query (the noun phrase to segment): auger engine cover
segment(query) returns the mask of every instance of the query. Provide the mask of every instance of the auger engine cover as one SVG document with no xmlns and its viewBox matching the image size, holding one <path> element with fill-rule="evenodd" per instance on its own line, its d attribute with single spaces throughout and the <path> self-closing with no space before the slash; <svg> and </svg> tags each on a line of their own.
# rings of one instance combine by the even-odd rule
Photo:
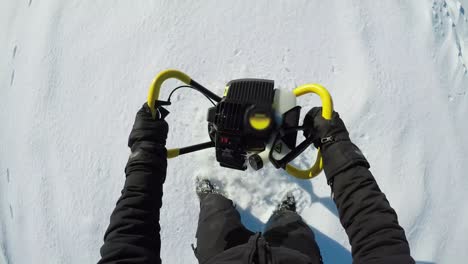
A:
<svg viewBox="0 0 468 264">
<path fill-rule="evenodd" d="M 295 107 L 295 98 L 288 100 L 280 98 L 283 93 L 275 89 L 273 80 L 253 79 L 238 79 L 228 83 L 223 97 L 217 105 L 209 109 L 207 118 L 210 138 L 215 143 L 216 157 L 221 166 L 236 169 L 243 170 L 247 169 L 247 160 L 250 154 L 252 159 L 249 163 L 256 164 L 253 169 L 258 169 L 263 166 L 262 158 L 255 154 L 263 152 L 272 141 L 279 128 L 293 127 L 298 125 L 300 107 Z M 295 147 L 297 131 L 295 130 L 280 139 L 291 149 Z M 278 152 L 282 152 L 281 148 Z"/>
</svg>

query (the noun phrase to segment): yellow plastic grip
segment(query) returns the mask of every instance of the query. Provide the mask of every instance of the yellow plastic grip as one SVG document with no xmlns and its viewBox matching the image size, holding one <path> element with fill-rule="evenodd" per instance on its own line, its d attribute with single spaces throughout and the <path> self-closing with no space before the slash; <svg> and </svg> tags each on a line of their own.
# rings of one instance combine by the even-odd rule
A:
<svg viewBox="0 0 468 264">
<path fill-rule="evenodd" d="M 180 153 L 180 149 L 179 148 L 175 148 L 173 149 L 168 149 L 167 152 L 167 157 L 168 159 L 177 157 L 177 155 L 178 157 Z"/>
<path fill-rule="evenodd" d="M 325 119 L 330 120 L 332 116 L 333 110 L 333 102 L 331 97 L 329 93 L 326 88 L 318 84 L 305 84 L 294 89 L 293 92 L 297 97 L 310 93 L 314 93 L 320 96 L 322 104 L 322 115 Z M 319 148 L 317 155 L 316 161 L 313 166 L 309 169 L 305 170 L 300 169 L 290 164 L 286 164 L 286 169 L 287 173 L 297 178 L 302 179 L 311 179 L 316 176 L 322 171 L 323 167 L 322 157 Z"/>
<path fill-rule="evenodd" d="M 189 76 L 182 72 L 174 69 L 169 69 L 159 73 L 154 79 L 149 89 L 149 91 L 147 101 L 148 105 L 151 110 L 151 111 L 153 118 L 156 118 L 156 116 L 155 101 L 159 99 L 159 95 L 162 83 L 166 80 L 172 78 L 178 79 L 188 85 L 190 85 L 191 79 Z"/>
<path fill-rule="evenodd" d="M 174 69 L 169 69 L 159 73 L 154 79 L 150 87 L 147 99 L 147 103 L 151 111 L 152 116 L 155 120 L 156 114 L 155 103 L 159 98 L 160 91 L 162 83 L 166 80 L 172 78 L 178 79 L 188 85 L 190 84 L 191 80 L 189 76 L 182 72 Z M 173 158 L 179 156 L 179 149 L 168 149 L 167 154 L 168 158 Z"/>
</svg>

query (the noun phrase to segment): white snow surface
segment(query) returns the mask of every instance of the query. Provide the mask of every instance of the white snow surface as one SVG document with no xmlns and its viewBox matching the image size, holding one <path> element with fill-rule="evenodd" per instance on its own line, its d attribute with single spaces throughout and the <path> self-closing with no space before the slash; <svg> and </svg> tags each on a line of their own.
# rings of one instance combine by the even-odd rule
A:
<svg viewBox="0 0 468 264">
<path fill-rule="evenodd" d="M 331 0 L 261 1 L 163 1 L 1 0 L 0 8 L 0 264 L 38 263 L 96 263 L 104 233 L 124 181 L 124 169 L 128 156 L 127 140 L 136 112 L 145 100 L 148 87 L 155 74 L 166 68 L 178 68 L 220 95 L 227 80 L 250 77 L 274 79 L 278 88 L 291 90 L 298 85 L 313 82 L 325 85 L 333 95 L 335 107 L 346 123 L 353 140 L 367 156 L 373 173 L 398 215 L 400 224 L 405 228 L 413 256 L 419 263 L 460 263 L 468 258 L 468 213 L 467 209 L 468 169 L 468 72 L 468 0 L 354 1 Z M 250 171 L 242 172 L 221 168 L 217 163 L 212 149 L 169 161 L 161 218 L 163 263 L 197 263 L 190 245 L 194 242 L 199 209 L 194 187 L 195 177 L 210 177 L 235 202 L 247 227 L 260 231 L 276 205 L 287 191 L 295 191 L 301 215 L 314 229 L 326 263 L 351 263 L 350 248 L 346 234 L 340 224 L 324 175 L 309 181 L 300 181 L 270 167 L 258 172 Z M 168 147 L 189 145 L 207 140 L 206 121 L 207 100 L 195 92 L 182 89 L 176 93 L 168 120 L 170 127 Z M 304 112 L 320 102 L 315 96 L 307 96 L 299 100 Z M 312 162 L 314 153 L 311 149 L 297 161 L 304 168 Z M 171 81 L 164 84 L 163 99 L 178 82 Z"/>
</svg>

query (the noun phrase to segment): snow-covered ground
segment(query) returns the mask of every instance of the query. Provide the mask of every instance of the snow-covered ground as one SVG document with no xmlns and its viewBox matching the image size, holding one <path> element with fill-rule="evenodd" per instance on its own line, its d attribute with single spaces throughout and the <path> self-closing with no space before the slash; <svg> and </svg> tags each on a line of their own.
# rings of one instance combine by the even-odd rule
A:
<svg viewBox="0 0 468 264">
<path fill-rule="evenodd" d="M 328 87 L 353 139 L 366 155 L 381 187 L 396 210 L 410 242 L 412 254 L 420 263 L 459 263 L 468 258 L 468 211 L 466 206 L 468 183 L 468 72 L 468 0 L 354 1 L 266 1 L 161 1 L 1 0 L 0 8 L 0 263 L 92 263 L 97 261 L 104 231 L 124 181 L 123 171 L 128 155 L 127 138 L 136 112 L 144 101 L 149 83 L 157 72 L 169 67 L 181 69 L 217 93 L 221 93 L 226 82 L 234 78 L 253 77 L 275 79 L 278 87 L 290 90 L 301 83 L 318 82 Z M 351 263 L 350 250 L 346 235 L 341 227 L 323 175 L 311 181 L 299 181 L 271 168 L 258 172 L 240 172 L 219 168 L 211 150 L 169 161 L 162 216 L 162 258 L 165 263 L 196 263 L 190 245 L 194 240 L 199 207 L 192 187 L 195 177 L 209 177 L 216 181 L 237 204 L 246 226 L 259 231 L 277 203 L 287 191 L 292 190 L 298 195 L 301 214 L 315 230 L 326 263 Z M 175 94 L 177 102 L 170 106 L 170 132 L 168 146 L 182 146 L 207 140 L 205 117 L 208 101 L 189 90 Z M 305 111 L 320 103 L 317 98 L 310 96 L 299 100 Z M 310 163 L 313 155 L 311 151 L 298 160 L 303 167 Z M 163 96 L 178 83 L 167 82 Z"/>
</svg>

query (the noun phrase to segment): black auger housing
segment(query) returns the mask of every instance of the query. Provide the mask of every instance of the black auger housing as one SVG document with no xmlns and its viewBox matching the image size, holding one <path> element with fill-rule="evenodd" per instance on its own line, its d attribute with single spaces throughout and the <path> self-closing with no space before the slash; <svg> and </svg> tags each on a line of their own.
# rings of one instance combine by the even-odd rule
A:
<svg viewBox="0 0 468 264">
<path fill-rule="evenodd" d="M 264 150 L 271 134 L 271 130 L 275 127 L 272 106 L 274 98 L 274 81 L 270 80 L 256 79 L 239 79 L 228 82 L 224 96 L 216 106 L 209 109 L 207 118 L 210 137 L 215 144 L 216 152 L 216 157 L 221 166 L 236 169 L 243 170 L 247 169 L 246 160 L 248 152 L 260 152 Z"/>
</svg>

